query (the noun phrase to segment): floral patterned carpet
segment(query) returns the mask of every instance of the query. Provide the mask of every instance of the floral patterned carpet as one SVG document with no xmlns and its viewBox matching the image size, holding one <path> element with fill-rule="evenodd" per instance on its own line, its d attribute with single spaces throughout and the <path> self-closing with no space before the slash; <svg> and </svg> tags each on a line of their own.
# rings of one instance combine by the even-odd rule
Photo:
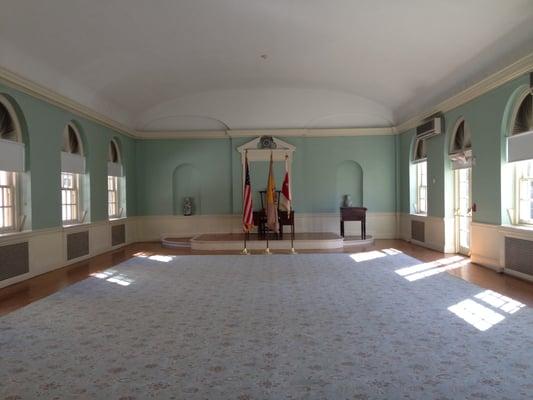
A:
<svg viewBox="0 0 533 400">
<path fill-rule="evenodd" d="M 520 303 L 451 276 L 444 271 L 462 262 L 458 258 L 426 265 L 393 249 L 353 255 L 345 254 L 249 256 L 156 256 L 135 258 L 19 310 L 0 318 L 0 399 L 431 399 L 533 399 L 533 311 Z"/>
</svg>

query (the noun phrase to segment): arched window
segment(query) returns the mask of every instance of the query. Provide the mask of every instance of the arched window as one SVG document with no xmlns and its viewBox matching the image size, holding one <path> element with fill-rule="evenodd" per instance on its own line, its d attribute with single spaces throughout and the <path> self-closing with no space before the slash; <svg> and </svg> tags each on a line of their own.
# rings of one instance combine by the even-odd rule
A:
<svg viewBox="0 0 533 400">
<path fill-rule="evenodd" d="M 417 139 L 414 146 L 412 159 L 413 169 L 412 177 L 414 178 L 416 192 L 415 195 L 416 197 L 413 206 L 415 214 L 427 214 L 427 154 L 426 141 L 423 139 Z"/>
<path fill-rule="evenodd" d="M 524 133 L 533 131 L 533 94 L 528 92 L 524 97 L 519 106 L 514 119 L 512 127 L 511 136 Z"/>
<path fill-rule="evenodd" d="M 76 224 L 84 222 L 87 214 L 84 208 L 83 200 L 81 190 L 83 186 L 83 180 L 86 170 L 86 163 L 82 139 L 79 131 L 74 122 L 70 122 L 65 127 L 63 133 L 63 142 L 61 156 L 61 199 L 62 221 L 64 225 Z"/>
<path fill-rule="evenodd" d="M 457 169 L 468 168 L 472 166 L 472 143 L 470 130 L 462 117 L 457 123 L 451 137 L 449 155 L 452 162 L 452 169 Z"/>
<path fill-rule="evenodd" d="M 515 189 L 515 221 L 522 224 L 533 224 L 533 95 L 531 89 L 523 93 L 518 102 L 518 106 L 515 110 L 511 124 L 508 140 L 508 162 L 515 162 L 515 174 L 516 178 Z"/>
<path fill-rule="evenodd" d="M 108 214 L 109 218 L 119 218 L 125 216 L 125 180 L 123 173 L 122 156 L 119 145 L 116 139 L 112 139 L 109 144 L 108 153 Z"/>
<path fill-rule="evenodd" d="M 0 94 L 0 232 L 8 232 L 20 230 L 24 224 L 24 217 L 21 215 L 19 203 L 20 194 L 19 173 L 25 172 L 25 148 L 22 142 L 22 133 L 19 121 L 14 108 L 9 99 L 5 96 Z"/>
</svg>

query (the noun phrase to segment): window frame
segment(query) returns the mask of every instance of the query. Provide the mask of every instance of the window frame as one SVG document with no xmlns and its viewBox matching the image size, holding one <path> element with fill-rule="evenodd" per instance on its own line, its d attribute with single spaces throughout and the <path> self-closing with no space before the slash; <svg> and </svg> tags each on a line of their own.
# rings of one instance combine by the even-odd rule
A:
<svg viewBox="0 0 533 400">
<path fill-rule="evenodd" d="M 416 208 L 415 213 L 419 215 L 428 215 L 428 192 L 427 177 L 428 179 L 427 170 L 427 159 L 424 159 L 415 163 L 415 173 L 416 201 Z M 425 177 L 425 184 L 422 184 L 422 177 Z M 424 196 L 420 195 L 424 191 Z M 422 197 L 424 199 L 422 202 Z M 422 208 L 422 204 L 424 205 Z"/>
<path fill-rule="evenodd" d="M 121 210 L 120 203 L 121 199 L 120 186 L 120 182 L 119 177 L 110 175 L 108 175 L 108 186 L 107 190 L 108 194 L 108 202 L 107 200 L 108 208 L 108 218 L 113 219 L 120 218 L 121 214 Z M 114 194 L 115 201 L 113 202 L 110 201 L 110 194 Z M 115 211 L 113 214 L 111 211 L 111 204 L 114 204 Z M 114 189 L 110 189 L 110 183 L 113 182 Z"/>
<path fill-rule="evenodd" d="M 449 155 L 463 154 L 467 154 L 472 151 L 472 136 L 468 126 L 464 118 L 460 118 L 456 123 L 454 127 L 453 133 L 450 141 L 449 148 Z M 463 140 L 461 144 L 461 148 L 456 150 L 455 146 L 456 139 L 459 129 L 462 124 L 463 130 Z M 467 145 L 467 137 L 469 140 L 471 144 Z"/>
<path fill-rule="evenodd" d="M 15 232 L 18 230 L 19 222 L 19 205 L 18 203 L 19 199 L 18 190 L 19 186 L 18 177 L 18 173 L 9 171 L 0 171 L 0 173 L 6 173 L 11 184 L 1 185 L 0 183 L 0 211 L 3 217 L 4 209 L 8 208 L 12 208 L 12 213 L 11 217 L 12 223 L 8 226 L 4 226 L 4 222 L 0 227 L 0 234 Z M 11 190 L 12 205 L 8 206 L 1 205 L 3 202 L 3 189 Z"/>
<path fill-rule="evenodd" d="M 516 224 L 529 226 L 533 225 L 533 160 L 525 160 L 516 164 L 515 169 L 515 218 Z M 530 218 L 523 218 L 522 211 L 522 202 L 529 202 Z M 530 188 L 529 190 L 530 198 L 522 198 L 522 186 L 528 186 L 528 183 Z M 524 174 L 526 169 L 530 171 L 528 174 Z M 525 166 L 529 164 L 529 168 Z"/>
<path fill-rule="evenodd" d="M 65 226 L 79 224 L 81 220 L 81 195 L 80 174 L 61 171 L 61 215 L 62 225 Z M 67 203 L 64 200 L 64 192 L 69 192 L 74 193 L 76 198 L 76 202 L 72 203 L 73 202 Z M 71 216 L 72 214 L 72 208 L 74 209 L 76 214 L 75 218 L 65 219 L 64 216 L 65 215 L 64 211 L 66 207 L 71 208 Z M 72 187 L 65 187 L 63 183 L 64 183 L 64 175 L 71 175 L 73 184 Z"/>
</svg>

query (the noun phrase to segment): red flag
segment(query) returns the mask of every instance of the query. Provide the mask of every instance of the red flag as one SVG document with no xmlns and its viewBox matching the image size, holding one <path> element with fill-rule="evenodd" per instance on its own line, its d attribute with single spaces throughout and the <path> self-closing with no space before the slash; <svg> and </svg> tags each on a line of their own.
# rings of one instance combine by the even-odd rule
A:
<svg viewBox="0 0 533 400">
<path fill-rule="evenodd" d="M 285 175 L 282 187 L 280 204 L 280 208 L 284 211 L 291 212 L 291 206 L 292 200 L 290 180 L 289 176 L 288 167 L 288 157 L 286 157 L 285 162 Z"/>
<path fill-rule="evenodd" d="M 248 161 L 246 155 L 245 162 L 245 181 L 243 193 L 243 228 L 244 232 L 248 232 L 254 227 L 253 220 L 253 212 L 252 195 L 250 179 Z"/>
</svg>

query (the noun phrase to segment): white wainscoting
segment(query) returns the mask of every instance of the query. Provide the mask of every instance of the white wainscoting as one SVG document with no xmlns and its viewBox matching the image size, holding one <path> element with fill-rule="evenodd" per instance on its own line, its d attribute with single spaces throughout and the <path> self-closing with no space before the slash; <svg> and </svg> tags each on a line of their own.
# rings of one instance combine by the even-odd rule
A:
<svg viewBox="0 0 533 400">
<path fill-rule="evenodd" d="M 472 233 L 471 256 L 472 261 L 476 263 L 495 270 L 499 272 L 504 272 L 524 279 L 533 280 L 531 276 L 514 271 L 505 265 L 505 237 L 511 237 L 531 241 L 533 247 L 533 228 L 507 225 L 496 225 L 477 223 L 472 223 Z"/>
<path fill-rule="evenodd" d="M 453 219 L 435 217 L 431 216 L 418 215 L 414 214 L 400 213 L 399 216 L 399 231 L 398 236 L 399 238 L 417 245 L 441 252 L 450 253 L 455 252 L 455 247 L 453 244 L 453 235 L 450 239 L 450 224 L 453 228 Z M 424 222 L 425 234 L 425 241 L 423 242 L 415 240 L 411 238 L 411 222 L 412 220 Z"/>
<path fill-rule="evenodd" d="M 500 226 L 480 223 L 472 222 L 471 227 L 471 258 L 472 262 L 479 264 L 497 271 L 501 272 L 505 264 L 504 257 L 504 237 L 501 233 Z"/>
<path fill-rule="evenodd" d="M 0 282 L 0 288 L 22 281 L 27 279 L 103 253 L 137 241 L 137 218 L 124 218 L 112 221 L 102 221 L 72 226 L 38 230 L 4 235 L 0 235 L 0 246 L 19 243 L 28 242 L 29 258 L 29 272 Z M 72 233 L 89 231 L 89 254 L 72 260 L 67 260 L 67 235 Z M 111 248 L 111 226 L 126 224 L 126 243 Z"/>
<path fill-rule="evenodd" d="M 138 236 L 140 241 L 157 241 L 164 237 L 190 237 L 204 233 L 242 233 L 241 214 L 237 215 L 204 215 L 182 216 L 149 216 L 137 217 Z M 296 232 L 340 232 L 339 219 L 339 213 L 318 213 L 314 214 L 306 213 L 304 214 L 296 214 L 295 227 Z M 393 239 L 397 237 L 396 220 L 396 213 L 367 213 L 367 233 L 377 239 Z M 360 235 L 360 222 L 346 222 L 345 227 L 345 235 Z M 289 231 L 291 227 L 285 226 L 285 232 Z"/>
</svg>

